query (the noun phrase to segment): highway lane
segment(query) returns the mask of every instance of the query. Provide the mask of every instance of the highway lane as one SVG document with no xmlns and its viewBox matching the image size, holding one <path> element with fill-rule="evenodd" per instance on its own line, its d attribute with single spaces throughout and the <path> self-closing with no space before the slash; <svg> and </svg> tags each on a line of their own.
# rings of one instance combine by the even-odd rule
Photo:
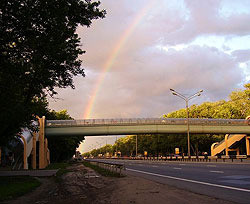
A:
<svg viewBox="0 0 250 204">
<path fill-rule="evenodd" d="M 206 162 L 202 163 L 182 162 L 167 162 L 147 161 L 125 160 L 110 160 L 110 159 L 106 162 L 111 162 L 123 164 L 125 165 L 127 174 L 130 174 L 143 177 L 152 180 L 165 184 L 171 185 L 180 188 L 197 193 L 202 194 L 235 202 L 240 203 L 250 203 L 250 164 L 220 163 L 214 163 Z"/>
</svg>

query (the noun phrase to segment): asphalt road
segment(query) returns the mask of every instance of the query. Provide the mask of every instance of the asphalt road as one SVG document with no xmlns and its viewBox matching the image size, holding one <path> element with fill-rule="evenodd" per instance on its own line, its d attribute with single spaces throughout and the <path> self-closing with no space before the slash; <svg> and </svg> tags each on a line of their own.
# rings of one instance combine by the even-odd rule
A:
<svg viewBox="0 0 250 204">
<path fill-rule="evenodd" d="M 238 203 L 250 203 L 250 163 L 242 163 L 238 164 L 232 163 L 217 163 L 203 162 L 205 163 L 197 162 L 167 162 L 147 161 L 125 160 L 109 160 L 106 161 L 125 165 L 127 174 L 130 174 L 143 177 L 155 181 L 166 184 L 197 193 Z"/>
</svg>

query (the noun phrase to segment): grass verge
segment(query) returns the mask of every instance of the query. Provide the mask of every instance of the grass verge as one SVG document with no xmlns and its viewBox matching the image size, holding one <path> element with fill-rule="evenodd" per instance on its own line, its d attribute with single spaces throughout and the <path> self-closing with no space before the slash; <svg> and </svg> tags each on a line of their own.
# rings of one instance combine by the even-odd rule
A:
<svg viewBox="0 0 250 204">
<path fill-rule="evenodd" d="M 124 177 L 124 175 L 120 175 L 119 173 L 113 172 L 109 170 L 103 168 L 97 165 L 95 165 L 87 161 L 85 161 L 83 162 L 84 166 L 91 168 L 98 173 L 103 176 L 110 177 Z"/>
<path fill-rule="evenodd" d="M 8 176 L 4 177 L 0 177 L 0 201 L 6 200 L 8 199 L 12 199 L 25 194 L 33 190 L 41 184 L 38 180 L 32 177 L 26 176 Z"/>
<path fill-rule="evenodd" d="M 48 169 L 59 169 L 56 174 L 56 181 L 59 182 L 60 182 L 62 178 L 61 178 L 63 174 L 70 172 L 70 170 L 66 168 L 72 165 L 69 163 L 63 162 L 65 163 L 52 163 L 47 167 L 45 168 Z"/>
</svg>

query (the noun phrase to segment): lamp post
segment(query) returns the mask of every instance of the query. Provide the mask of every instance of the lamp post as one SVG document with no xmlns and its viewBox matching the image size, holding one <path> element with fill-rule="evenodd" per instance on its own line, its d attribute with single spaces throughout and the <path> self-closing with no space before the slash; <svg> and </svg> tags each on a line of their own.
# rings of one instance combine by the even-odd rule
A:
<svg viewBox="0 0 250 204">
<path fill-rule="evenodd" d="M 197 96 L 200 96 L 203 91 L 204 90 L 201 90 L 196 93 L 192 95 L 187 97 L 179 93 L 173 89 L 171 89 L 169 90 L 173 93 L 172 94 L 177 96 L 183 99 L 184 101 L 185 99 L 186 104 L 186 108 L 187 114 L 186 119 L 187 117 L 187 133 L 188 149 L 188 155 L 189 159 L 191 155 L 190 152 L 190 141 L 189 126 L 189 114 L 188 101 L 193 98 Z"/>
<path fill-rule="evenodd" d="M 138 150 L 138 135 L 136 135 L 136 156 L 137 158 Z"/>
<path fill-rule="evenodd" d="M 116 155 L 117 157 L 118 146 L 117 139 L 117 135 L 116 138 L 116 143 L 115 141 L 116 145 Z"/>
</svg>

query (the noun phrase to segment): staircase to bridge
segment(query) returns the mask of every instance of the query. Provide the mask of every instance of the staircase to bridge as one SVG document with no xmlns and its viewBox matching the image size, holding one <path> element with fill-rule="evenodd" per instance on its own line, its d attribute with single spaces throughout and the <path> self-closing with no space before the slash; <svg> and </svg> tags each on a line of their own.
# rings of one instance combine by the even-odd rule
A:
<svg viewBox="0 0 250 204">
<path fill-rule="evenodd" d="M 246 141 L 247 152 L 249 152 L 249 137 L 245 134 L 226 134 L 224 139 L 221 142 L 212 144 L 211 149 L 211 156 L 216 156 L 217 154 L 221 154 L 224 150 L 227 157 L 231 151 L 235 151 L 238 156 L 240 154 L 239 150 L 239 146 L 240 146 L 242 140 L 245 139 Z"/>
</svg>

